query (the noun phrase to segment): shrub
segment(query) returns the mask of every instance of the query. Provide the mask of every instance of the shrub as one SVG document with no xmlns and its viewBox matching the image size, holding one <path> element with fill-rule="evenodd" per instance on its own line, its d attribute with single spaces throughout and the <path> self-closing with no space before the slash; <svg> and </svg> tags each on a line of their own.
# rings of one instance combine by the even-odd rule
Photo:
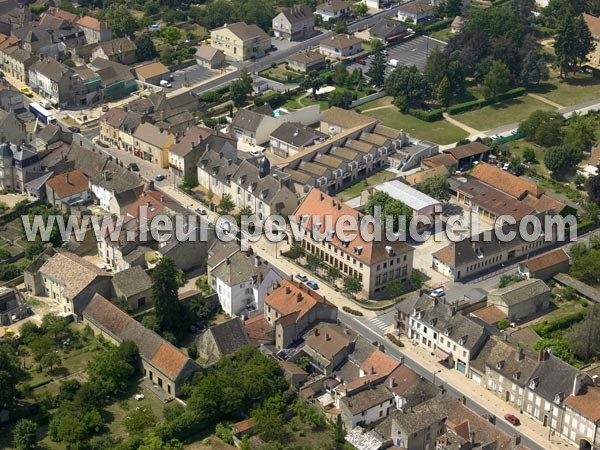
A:
<svg viewBox="0 0 600 450">
<path fill-rule="evenodd" d="M 386 335 L 387 339 L 388 339 L 397 346 L 399 347 L 403 347 L 404 345 L 400 339 L 396 336 L 390 333 L 389 333 L 387 334 Z"/>
<path fill-rule="evenodd" d="M 550 322 L 544 322 L 533 325 L 532 328 L 535 332 L 543 338 L 548 337 L 553 331 L 563 330 L 568 328 L 575 323 L 579 322 L 584 319 L 587 314 L 587 310 L 584 309 L 564 316 Z"/>
<path fill-rule="evenodd" d="M 429 33 L 441 30 L 446 28 L 452 23 L 453 19 L 454 18 L 449 18 L 447 19 L 441 20 L 429 25 L 425 26 L 423 30 L 424 30 L 425 33 Z"/>
<path fill-rule="evenodd" d="M 261 106 L 267 102 L 271 107 L 271 108 L 275 109 L 281 106 L 285 103 L 286 99 L 282 94 L 278 92 L 274 92 L 254 99 L 254 104 L 257 106 Z"/>
<path fill-rule="evenodd" d="M 526 92 L 525 88 L 521 87 L 517 87 L 519 88 L 512 89 L 495 97 L 487 99 L 480 99 L 462 103 L 456 104 L 449 107 L 447 111 L 451 115 L 457 114 L 490 105 L 498 102 L 521 96 L 525 94 Z"/>
<path fill-rule="evenodd" d="M 347 306 L 345 306 L 342 308 L 344 312 L 357 316 L 363 316 L 363 314 L 362 312 L 351 308 Z"/>
<path fill-rule="evenodd" d="M 504 318 L 497 322 L 497 326 L 499 330 L 503 330 L 509 327 L 510 327 L 510 321 L 508 318 Z"/>
<path fill-rule="evenodd" d="M 428 122 L 434 122 L 443 119 L 443 110 L 441 109 L 426 110 L 420 109 L 409 109 L 408 112 L 411 115 L 421 120 Z"/>
</svg>

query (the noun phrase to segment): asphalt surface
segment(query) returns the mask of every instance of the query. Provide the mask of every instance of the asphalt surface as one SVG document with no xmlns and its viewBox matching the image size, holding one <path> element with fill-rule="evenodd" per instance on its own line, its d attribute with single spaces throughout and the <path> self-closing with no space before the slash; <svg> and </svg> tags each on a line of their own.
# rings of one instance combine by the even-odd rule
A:
<svg viewBox="0 0 600 450">
<path fill-rule="evenodd" d="M 382 331 L 372 329 L 371 326 L 373 319 L 360 319 L 347 314 L 340 310 L 338 313 L 338 318 L 341 323 L 351 328 L 359 333 L 366 339 L 371 342 L 377 342 L 385 345 L 385 352 L 392 357 L 398 360 L 403 359 L 406 366 L 413 370 L 418 374 L 428 380 L 434 382 L 434 374 L 429 371 L 415 361 L 409 358 L 394 345 L 386 340 Z M 485 406 L 472 399 L 467 393 L 459 391 L 450 386 L 444 385 L 445 390 L 456 398 L 466 398 L 465 405 L 477 414 L 484 415 L 493 415 Z M 495 426 L 509 435 L 514 435 L 517 430 L 501 418 L 496 418 Z M 533 450 L 545 450 L 544 447 L 521 435 L 521 443 Z M 440 386 L 439 381 L 436 385 Z"/>
<path fill-rule="evenodd" d="M 192 85 L 201 82 L 214 76 L 217 72 L 196 64 L 195 65 L 173 72 L 173 80 L 171 80 L 172 87 L 169 89 L 173 90 L 178 89 L 187 85 Z"/>
</svg>

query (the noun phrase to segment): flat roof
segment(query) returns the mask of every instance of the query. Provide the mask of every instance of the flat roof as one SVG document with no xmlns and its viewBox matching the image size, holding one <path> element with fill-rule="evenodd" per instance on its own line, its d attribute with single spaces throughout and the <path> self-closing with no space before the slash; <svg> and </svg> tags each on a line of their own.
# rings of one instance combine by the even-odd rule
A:
<svg viewBox="0 0 600 450">
<path fill-rule="evenodd" d="M 407 205 L 413 210 L 418 211 L 424 208 L 440 204 L 437 200 L 398 180 L 392 180 L 381 184 L 374 187 L 375 190 L 388 193 L 392 197 L 401 201 Z"/>
</svg>

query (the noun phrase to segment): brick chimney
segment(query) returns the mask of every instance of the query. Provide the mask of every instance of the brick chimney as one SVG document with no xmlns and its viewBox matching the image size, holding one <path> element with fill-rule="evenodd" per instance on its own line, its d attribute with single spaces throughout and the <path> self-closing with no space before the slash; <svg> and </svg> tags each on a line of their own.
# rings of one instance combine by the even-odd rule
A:
<svg viewBox="0 0 600 450">
<path fill-rule="evenodd" d="M 549 357 L 549 353 L 548 349 L 543 349 L 539 351 L 538 363 L 539 362 L 546 361 Z"/>
</svg>

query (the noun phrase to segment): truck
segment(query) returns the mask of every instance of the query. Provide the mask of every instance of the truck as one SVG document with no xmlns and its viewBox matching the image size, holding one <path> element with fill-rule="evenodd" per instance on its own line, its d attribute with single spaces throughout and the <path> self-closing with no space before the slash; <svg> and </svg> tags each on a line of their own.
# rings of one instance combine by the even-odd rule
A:
<svg viewBox="0 0 600 450">
<path fill-rule="evenodd" d="M 396 59 L 390 59 L 387 64 L 391 67 L 394 68 L 399 67 L 397 66 L 401 63 Z"/>
<path fill-rule="evenodd" d="M 30 112 L 34 114 L 37 118 L 45 124 L 52 124 L 56 123 L 56 118 L 47 110 L 37 103 L 30 103 L 29 108 Z"/>
</svg>

